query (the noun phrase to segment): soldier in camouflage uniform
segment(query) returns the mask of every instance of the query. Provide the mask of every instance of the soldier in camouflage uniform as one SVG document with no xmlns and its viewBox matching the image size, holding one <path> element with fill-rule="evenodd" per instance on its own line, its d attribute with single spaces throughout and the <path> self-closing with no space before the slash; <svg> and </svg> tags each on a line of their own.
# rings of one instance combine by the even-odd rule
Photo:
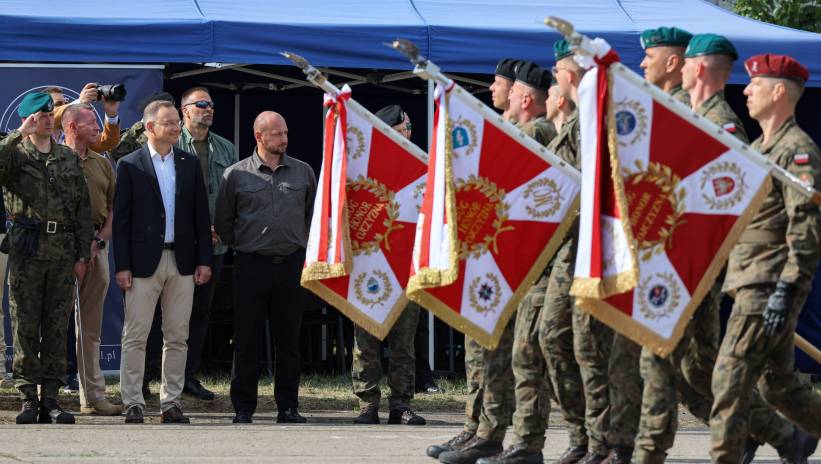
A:
<svg viewBox="0 0 821 464">
<path fill-rule="evenodd" d="M 755 418 L 748 418 L 753 387 L 756 382 L 765 399 L 815 439 L 796 428 L 790 446 L 777 447 L 783 462 L 804 462 L 815 450 L 821 431 L 821 395 L 808 384 L 800 382 L 794 372 L 794 334 L 798 316 L 809 292 L 821 248 L 821 211 L 809 199 L 783 183 L 773 179 L 773 188 L 730 254 L 724 290 L 734 295 L 735 301 L 713 373 L 712 386 L 714 401 L 710 417 L 712 437 L 711 458 L 715 463 L 738 463 L 741 457 L 749 425 L 755 425 Z M 751 145 L 775 164 L 791 172 L 807 184 L 815 186 L 821 182 L 821 153 L 817 145 L 796 123 L 794 110 L 810 74 L 805 67 L 788 56 L 767 54 L 752 57 L 744 63 L 752 80 L 744 92 L 751 117 L 761 124 L 763 134 Z"/>
<path fill-rule="evenodd" d="M 67 147 L 53 143 L 51 136 L 53 129 L 53 102 L 48 94 L 38 92 L 25 95 L 17 111 L 24 121 L 19 130 L 11 132 L 0 144 L 0 182 L 5 190 L 5 207 L 15 222 L 8 234 L 10 243 L 9 260 L 9 302 L 14 342 L 13 373 L 23 400 L 22 410 L 16 419 L 17 423 L 51 422 L 74 423 L 74 417 L 61 409 L 57 402 L 58 389 L 65 384 L 66 362 L 66 330 L 72 307 L 75 278 L 82 280 L 90 254 L 89 244 L 93 237 L 88 189 L 77 157 Z M 42 390 L 38 399 L 38 384 Z"/>
<path fill-rule="evenodd" d="M 465 409 L 466 417 L 463 431 L 443 444 L 430 446 L 425 450 L 428 456 L 437 458 L 444 453 L 459 450 L 468 445 L 474 445 L 477 433 L 481 430 L 481 436 L 498 436 L 501 427 L 501 442 L 515 405 L 513 395 L 513 382 L 510 357 L 512 350 L 513 326 L 515 321 L 512 317 L 500 339 L 500 343 L 496 350 L 487 350 L 469 337 L 465 337 L 465 364 L 468 392 L 468 397 Z M 494 83 L 490 87 L 493 106 L 502 111 L 506 120 L 509 107 L 509 95 L 520 61 L 508 58 L 499 61 L 495 71 Z"/>
<path fill-rule="evenodd" d="M 723 277 L 719 277 L 696 311 L 679 344 L 667 358 L 657 356 L 647 349 L 642 350 L 640 370 L 644 385 L 641 417 L 634 456 L 636 463 L 663 463 L 667 450 L 672 447 L 677 427 L 678 403 L 677 390 L 681 401 L 692 414 L 706 423 L 709 418 L 709 411 L 713 402 L 710 388 L 720 337 L 719 307 Z M 692 38 L 685 52 L 685 65 L 682 69 L 683 88 L 689 93 L 693 111 L 727 130 L 745 143 L 747 139 L 742 123 L 726 101 L 723 92 L 733 61 L 738 57 L 735 49 L 726 38 L 710 34 L 702 34 Z M 753 425 L 751 433 L 758 441 L 771 443 L 776 449 L 786 447 L 795 429 L 789 422 L 780 417 L 756 394 L 753 398 L 750 416 Z"/>
<path fill-rule="evenodd" d="M 123 157 L 139 149 L 147 142 L 147 138 L 144 134 L 144 125 L 142 121 L 138 121 L 121 134 L 119 144 L 113 149 L 109 151 L 109 156 L 116 162 Z M 145 98 L 139 102 L 138 107 L 139 114 L 143 113 L 146 106 L 151 102 L 160 100 L 164 101 L 168 101 L 174 104 L 175 100 L 172 95 L 166 92 L 157 92 Z"/>
<path fill-rule="evenodd" d="M 426 425 L 425 419 L 414 413 L 409 404 L 415 392 L 415 360 L 414 341 L 419 318 L 420 306 L 411 302 L 404 308 L 391 329 L 387 337 L 390 353 L 387 381 L 391 391 L 389 398 L 389 424 Z M 382 376 L 381 354 L 382 342 L 356 324 L 354 330 L 355 341 L 353 354 L 352 373 L 353 389 L 360 401 L 360 414 L 353 421 L 357 424 L 380 424 L 378 412 L 381 393 L 378 384 Z M 411 124 L 407 113 L 398 105 L 390 105 L 380 109 L 375 115 L 407 139 L 411 139 Z"/>
</svg>

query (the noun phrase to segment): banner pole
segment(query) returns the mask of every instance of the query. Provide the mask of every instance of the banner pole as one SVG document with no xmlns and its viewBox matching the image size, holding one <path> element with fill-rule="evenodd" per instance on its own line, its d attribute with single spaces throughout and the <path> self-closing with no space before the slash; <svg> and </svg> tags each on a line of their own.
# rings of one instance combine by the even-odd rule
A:
<svg viewBox="0 0 821 464">
<path fill-rule="evenodd" d="M 795 346 L 797 347 L 821 365 L 821 351 L 807 340 L 800 335 L 796 333 L 795 336 Z"/>
</svg>

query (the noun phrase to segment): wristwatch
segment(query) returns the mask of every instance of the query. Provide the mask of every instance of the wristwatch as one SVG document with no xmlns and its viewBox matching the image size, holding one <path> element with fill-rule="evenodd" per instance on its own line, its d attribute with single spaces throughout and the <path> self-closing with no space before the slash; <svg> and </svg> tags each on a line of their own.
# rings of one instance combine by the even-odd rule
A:
<svg viewBox="0 0 821 464">
<path fill-rule="evenodd" d="M 93 238 L 96 243 L 97 243 L 98 247 L 100 250 L 105 249 L 106 245 L 106 241 L 102 240 L 99 236 L 96 236 Z"/>
</svg>

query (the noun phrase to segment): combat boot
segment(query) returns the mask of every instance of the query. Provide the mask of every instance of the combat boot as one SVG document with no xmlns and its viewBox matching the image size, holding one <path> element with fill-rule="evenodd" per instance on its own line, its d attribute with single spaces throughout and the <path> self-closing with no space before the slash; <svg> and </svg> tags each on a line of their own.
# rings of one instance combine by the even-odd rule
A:
<svg viewBox="0 0 821 464">
<path fill-rule="evenodd" d="M 404 407 L 391 410 L 389 416 L 388 424 L 417 425 L 426 425 L 426 420 L 422 417 L 416 414 L 414 411 L 407 407 Z"/>
<path fill-rule="evenodd" d="M 564 451 L 555 464 L 576 464 L 587 455 L 587 446 L 576 446 L 574 447 L 570 447 Z"/>
<path fill-rule="evenodd" d="M 601 464 L 606 458 L 606 456 L 602 456 L 597 454 L 593 452 L 588 452 L 588 454 L 577 463 L 580 464 Z"/>
<path fill-rule="evenodd" d="M 491 457 L 479 459 L 475 464 L 542 464 L 544 460 L 542 451 L 530 451 L 522 444 L 511 446 L 498 455 Z"/>
<path fill-rule="evenodd" d="M 352 421 L 356 424 L 365 425 L 376 425 L 380 424 L 380 420 L 378 414 L 378 407 L 376 406 L 370 405 L 363 408 L 360 412 L 360 414 Z"/>
<path fill-rule="evenodd" d="M 20 412 L 16 417 L 16 424 L 32 424 L 36 423 L 39 411 L 39 401 L 35 398 L 33 399 L 25 399 L 23 402 L 22 408 Z"/>
<path fill-rule="evenodd" d="M 778 452 L 782 464 L 807 464 L 809 458 L 815 451 L 818 445 L 819 439 L 808 434 L 795 425 L 793 435 L 790 441 L 785 445 L 779 447 Z"/>
<path fill-rule="evenodd" d="M 426 450 L 426 454 L 430 457 L 437 458 L 444 452 L 461 449 L 470 439 L 474 437 L 475 433 L 468 431 L 462 431 L 460 433 L 441 445 L 431 445 Z"/>
<path fill-rule="evenodd" d="M 43 424 L 47 423 L 66 424 L 75 424 L 75 419 L 72 414 L 62 410 L 55 398 L 42 398 L 40 405 L 40 412 L 38 422 Z"/>
<path fill-rule="evenodd" d="M 440 454 L 439 461 L 445 464 L 474 464 L 480 458 L 495 456 L 503 451 L 503 446 L 501 441 L 494 441 L 488 440 L 475 436 L 459 450 L 449 451 Z"/>
<path fill-rule="evenodd" d="M 618 446 L 611 450 L 606 459 L 601 464 L 629 464 L 631 461 L 633 453 L 633 448 Z"/>
</svg>

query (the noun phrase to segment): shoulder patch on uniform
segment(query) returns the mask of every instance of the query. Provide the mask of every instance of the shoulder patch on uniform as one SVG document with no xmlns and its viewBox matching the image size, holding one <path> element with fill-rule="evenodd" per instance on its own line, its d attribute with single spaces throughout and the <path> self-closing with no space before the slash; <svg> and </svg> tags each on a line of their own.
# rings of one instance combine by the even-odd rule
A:
<svg viewBox="0 0 821 464">
<path fill-rule="evenodd" d="M 735 133 L 737 129 L 735 123 L 731 122 L 730 122 L 723 124 L 722 128 L 731 133 Z"/>
<path fill-rule="evenodd" d="M 793 156 L 793 162 L 796 164 L 801 165 L 808 164 L 810 160 L 809 154 L 807 153 L 798 153 Z"/>
</svg>

